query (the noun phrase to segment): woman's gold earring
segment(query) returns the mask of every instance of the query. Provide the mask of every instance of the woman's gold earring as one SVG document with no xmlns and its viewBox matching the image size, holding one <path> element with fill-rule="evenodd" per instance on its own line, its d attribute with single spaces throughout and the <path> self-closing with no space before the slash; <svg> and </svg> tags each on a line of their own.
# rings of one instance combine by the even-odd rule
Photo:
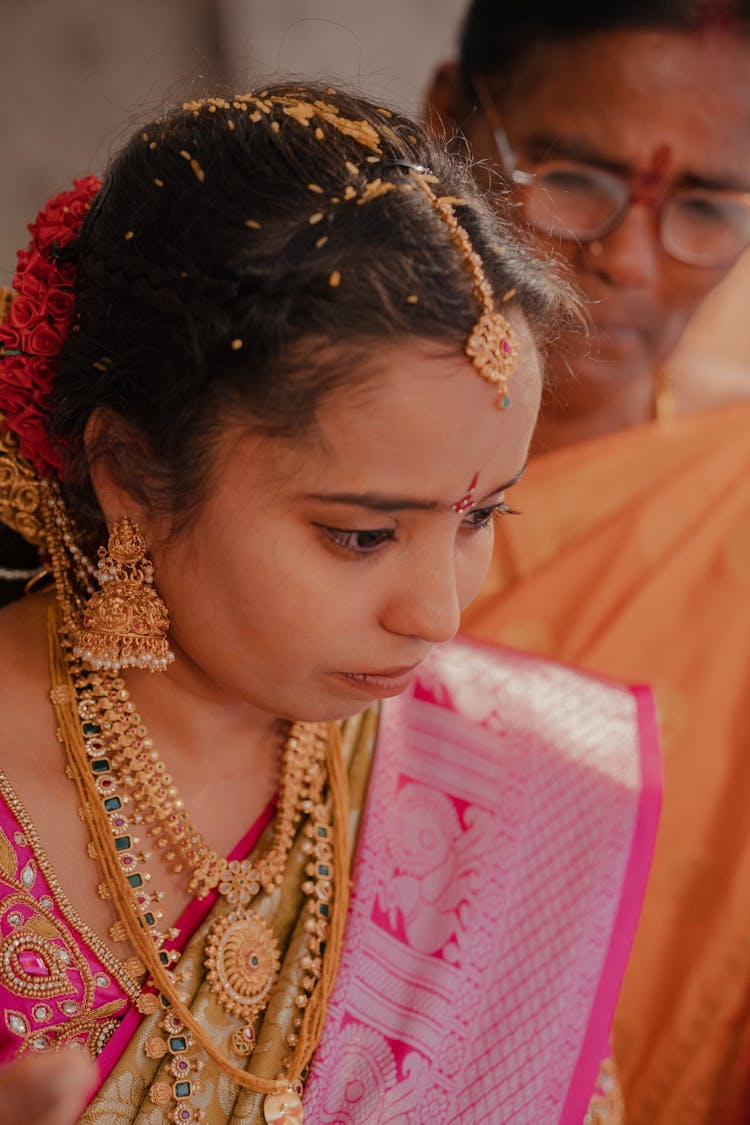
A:
<svg viewBox="0 0 750 1125">
<path fill-rule="evenodd" d="M 74 640 L 73 654 L 94 670 L 104 669 L 115 672 L 126 666 L 163 672 L 175 658 L 169 648 L 166 635 L 169 627 L 169 616 L 166 606 L 153 587 L 153 565 L 146 556 L 146 543 L 137 525 L 124 516 L 114 525 L 106 549 L 100 546 L 97 576 L 101 589 L 93 595 L 83 609 L 81 628 Z"/>
<path fill-rule="evenodd" d="M 665 422 L 674 418 L 676 411 L 676 401 L 674 381 L 674 372 L 669 364 L 663 364 L 656 372 L 654 391 L 654 417 L 661 422 Z"/>
</svg>

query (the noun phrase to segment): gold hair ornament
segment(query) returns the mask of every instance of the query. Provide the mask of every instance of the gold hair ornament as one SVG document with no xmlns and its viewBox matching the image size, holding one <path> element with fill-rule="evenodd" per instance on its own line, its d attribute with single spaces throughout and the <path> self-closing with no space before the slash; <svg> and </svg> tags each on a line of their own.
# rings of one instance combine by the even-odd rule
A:
<svg viewBox="0 0 750 1125">
<path fill-rule="evenodd" d="M 474 249 L 468 234 L 458 221 L 453 205 L 463 202 L 450 196 L 437 196 L 429 184 L 438 182 L 425 166 L 396 161 L 395 166 L 408 171 L 448 229 L 453 242 L 463 257 L 471 277 L 474 295 L 482 311 L 465 345 L 465 352 L 480 376 L 496 388 L 498 409 L 509 407 L 508 382 L 518 360 L 518 343 L 516 334 L 505 317 L 494 309 L 494 294 L 485 274 L 481 258 Z M 274 95 L 262 90 L 259 94 L 247 93 L 231 98 L 208 98 L 184 102 L 182 109 L 198 117 L 202 112 L 215 113 L 219 110 L 246 113 L 253 122 L 271 118 L 277 109 L 307 129 L 313 124 L 316 138 L 324 140 L 321 124 L 325 124 L 374 153 L 367 160 L 377 160 L 381 153 L 381 140 L 399 141 L 398 135 L 385 123 L 379 131 L 368 121 L 345 118 L 334 104 L 318 99 L 311 101 L 294 94 Z M 395 188 L 395 184 L 378 177 L 359 193 L 349 184 L 343 195 L 344 200 L 359 197 L 357 203 L 365 203 Z M 340 272 L 334 271 L 328 282 L 334 289 L 340 282 Z M 313 225 L 323 218 L 323 213 L 317 210 L 308 220 Z M 347 169 L 355 175 L 360 169 L 348 160 Z M 323 192 L 319 185 L 311 184 L 308 188 L 317 194 Z M 256 221 L 249 220 L 247 226 L 260 226 Z M 390 111 L 379 110 L 382 116 L 389 117 Z"/>
<path fill-rule="evenodd" d="M 31 544 L 40 547 L 45 544 L 44 520 L 41 511 L 41 489 L 39 477 L 34 467 L 19 453 L 17 436 L 8 429 L 5 417 L 0 411 L 0 521 Z"/>
<path fill-rule="evenodd" d="M 518 360 L 518 343 L 516 333 L 503 315 L 495 310 L 493 290 L 485 274 L 481 258 L 473 247 L 467 231 L 459 222 L 453 206 L 462 201 L 446 196 L 437 196 L 430 185 L 438 180 L 426 168 L 404 165 L 449 231 L 451 239 L 463 257 L 471 277 L 474 295 L 482 311 L 463 349 L 480 376 L 497 388 L 497 409 L 504 409 L 509 406 L 508 383 Z"/>
</svg>

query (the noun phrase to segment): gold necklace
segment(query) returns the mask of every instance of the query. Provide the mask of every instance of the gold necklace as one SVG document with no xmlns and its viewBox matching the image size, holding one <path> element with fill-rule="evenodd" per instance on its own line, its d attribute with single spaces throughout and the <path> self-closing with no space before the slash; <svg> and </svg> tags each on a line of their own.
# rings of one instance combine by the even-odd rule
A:
<svg viewBox="0 0 750 1125">
<path fill-rule="evenodd" d="M 183 1028 L 235 1083 L 266 1096 L 263 1110 L 268 1121 L 302 1120 L 301 1079 L 319 1039 L 326 1005 L 335 977 L 346 915 L 348 878 L 346 790 L 336 724 L 294 724 L 285 745 L 279 807 L 272 846 L 258 863 L 227 861 L 208 848 L 190 820 L 119 676 L 86 671 L 59 638 L 59 622 L 51 616 L 49 629 L 53 687 L 52 696 L 74 779 L 82 796 L 82 809 L 92 835 L 93 850 L 106 872 L 101 892 L 115 899 L 121 916 L 111 935 L 118 940 L 129 938 L 168 1005 L 169 1042 L 186 1043 Z M 307 819 L 303 849 L 308 858 L 303 886 L 309 917 L 305 922 L 308 944 L 298 1005 L 297 1033 L 288 1041 L 293 1048 L 277 1080 L 260 1079 L 231 1064 L 211 1041 L 180 998 L 169 972 L 178 956 L 162 947 L 175 931 L 159 932 L 158 894 L 147 890 L 143 869 L 151 853 L 141 852 L 124 811 L 127 803 L 135 803 L 134 825 L 144 824 L 167 859 L 191 870 L 190 886 L 201 898 L 214 887 L 234 908 L 211 927 L 204 952 L 208 983 L 224 1008 L 244 1021 L 231 1039 L 235 1053 L 246 1058 L 254 1048 L 253 1022 L 265 1007 L 279 968 L 278 944 L 268 924 L 248 906 L 261 885 L 268 891 L 281 884 L 294 833 L 303 817 Z M 159 1006 L 153 994 L 145 991 L 137 1003 L 141 1012 L 152 1013 Z M 163 1107 L 172 1095 L 164 1083 L 151 1097 Z M 174 1089 L 190 1089 L 190 1081 L 176 1082 Z M 324 803 L 325 782 L 329 782 L 330 800 Z"/>
</svg>

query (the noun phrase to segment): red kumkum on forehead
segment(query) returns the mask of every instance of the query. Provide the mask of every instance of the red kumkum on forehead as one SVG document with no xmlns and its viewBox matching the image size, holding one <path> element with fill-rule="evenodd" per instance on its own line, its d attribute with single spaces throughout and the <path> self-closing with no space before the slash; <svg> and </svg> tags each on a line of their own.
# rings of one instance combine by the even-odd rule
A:
<svg viewBox="0 0 750 1125">
<path fill-rule="evenodd" d="M 470 509 L 474 503 L 474 491 L 478 483 L 479 477 L 479 473 L 477 470 L 466 492 L 463 497 L 452 505 L 453 510 L 460 514 L 462 514 Z"/>
<path fill-rule="evenodd" d="M 648 169 L 640 176 L 632 197 L 632 202 L 653 205 L 658 201 L 662 193 L 667 174 L 672 160 L 672 146 L 666 142 L 654 148 Z"/>
</svg>

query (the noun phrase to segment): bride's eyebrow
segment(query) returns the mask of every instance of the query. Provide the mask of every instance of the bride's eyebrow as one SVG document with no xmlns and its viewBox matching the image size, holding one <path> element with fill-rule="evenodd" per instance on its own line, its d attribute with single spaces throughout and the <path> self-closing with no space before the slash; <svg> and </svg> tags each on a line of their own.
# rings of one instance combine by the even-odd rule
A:
<svg viewBox="0 0 750 1125">
<path fill-rule="evenodd" d="M 303 493 L 301 499 L 370 509 L 385 512 L 414 510 L 431 511 L 452 510 L 452 505 L 434 500 L 419 499 L 413 497 L 373 492 L 352 493 L 348 492 Z M 508 481 L 491 490 L 483 500 L 477 502 L 474 507 L 479 506 L 491 497 L 509 488 L 520 480 L 526 469 L 525 465 Z"/>
<path fill-rule="evenodd" d="M 480 507 L 497 494 L 510 488 L 521 480 L 525 473 L 529 462 L 525 462 L 519 471 L 508 481 L 491 491 L 481 499 L 476 501 L 472 507 Z"/>
<path fill-rule="evenodd" d="M 333 493 L 306 493 L 302 495 L 302 499 L 349 506 L 370 508 L 374 510 L 387 512 L 399 510 L 439 510 L 446 506 L 437 501 L 427 500 L 375 492 L 351 493 Z"/>
</svg>

